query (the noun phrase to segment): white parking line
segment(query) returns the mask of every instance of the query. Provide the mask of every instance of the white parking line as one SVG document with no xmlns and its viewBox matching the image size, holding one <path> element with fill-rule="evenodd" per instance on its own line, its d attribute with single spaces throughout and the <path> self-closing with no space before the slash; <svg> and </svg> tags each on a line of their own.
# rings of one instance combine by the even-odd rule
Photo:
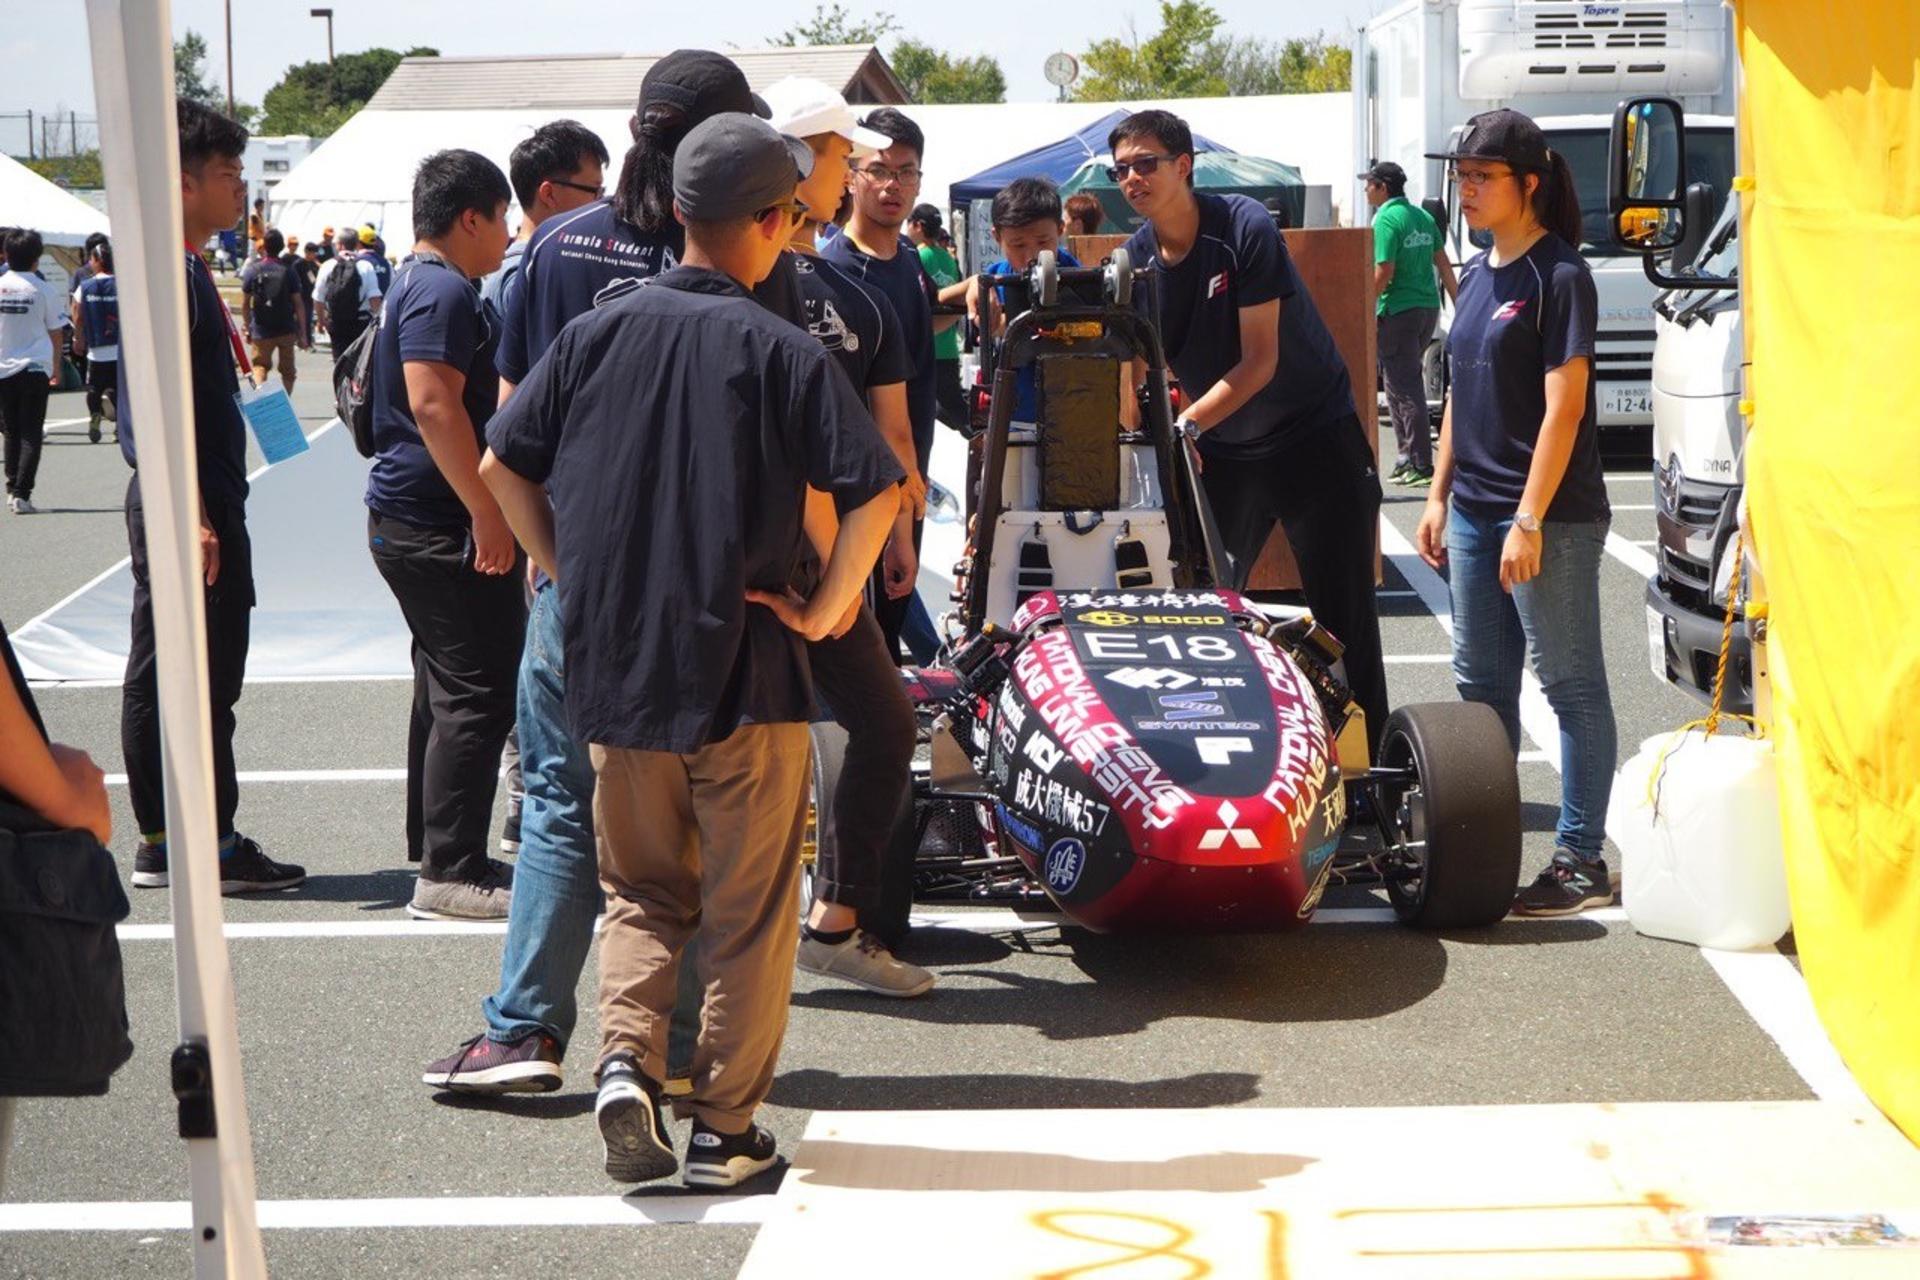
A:
<svg viewBox="0 0 1920 1280">
<path fill-rule="evenodd" d="M 1642 543 L 1629 540 L 1616 533 L 1609 532 L 1606 541 L 1606 553 L 1628 568 L 1638 577 L 1644 580 L 1653 578 L 1657 572 L 1657 565 L 1653 556 L 1644 548 L 1658 544 L 1652 542 Z"/>
<path fill-rule="evenodd" d="M 1656 504 L 1623 504 L 1610 502 L 1609 505 L 1612 512 L 1649 512 L 1657 510 Z"/>
<path fill-rule="evenodd" d="M 315 1200 L 260 1200 L 257 1204 L 259 1226 L 266 1229 L 373 1229 L 447 1227 L 634 1226 L 693 1224 L 758 1225 L 766 1220 L 774 1205 L 774 1194 L 731 1196 L 693 1195 L 668 1192 L 627 1196 L 434 1197 Z M 0 1232 L 149 1231 L 189 1230 L 192 1225 L 191 1206 L 187 1201 L 57 1202 L 0 1204 Z"/>
<path fill-rule="evenodd" d="M 1701 949 L 1704 957 L 1757 1024 L 1771 1037 L 1792 1066 L 1820 1100 L 1872 1107 L 1847 1068 L 1821 1024 L 1805 981 L 1790 959 L 1771 947 L 1752 951 L 1734 952 Z"/>
<path fill-rule="evenodd" d="M 1451 664 L 1451 654 L 1390 654 L 1383 657 L 1384 665 L 1432 665 Z"/>
</svg>

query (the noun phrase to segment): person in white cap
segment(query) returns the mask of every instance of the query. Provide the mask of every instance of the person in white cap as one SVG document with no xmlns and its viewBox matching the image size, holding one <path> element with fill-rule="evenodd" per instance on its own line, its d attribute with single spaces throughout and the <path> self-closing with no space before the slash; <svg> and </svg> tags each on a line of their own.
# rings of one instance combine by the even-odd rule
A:
<svg viewBox="0 0 1920 1280">
<path fill-rule="evenodd" d="M 813 904 L 799 945 L 798 962 L 803 970 L 837 978 L 885 996 L 917 996 L 934 985 L 933 975 L 892 956 L 906 931 L 911 848 L 892 838 L 897 816 L 904 812 L 915 733 L 914 714 L 871 608 L 864 605 L 846 634 L 812 643 L 807 649 L 818 696 L 849 734 L 844 766 L 832 806 L 832 836 L 821 841 Z M 794 230 L 789 247 L 804 303 L 805 327 L 825 347 L 866 400 L 881 433 L 909 476 L 895 528 L 883 559 L 884 591 L 896 600 L 913 592 L 916 569 L 911 526 L 925 507 L 925 481 L 918 468 L 907 404 L 906 381 L 912 368 L 900 322 L 885 295 L 816 255 L 816 228 L 834 211 L 847 184 L 849 162 L 865 159 L 893 144 L 889 138 L 860 127 L 842 95 L 818 80 L 793 76 L 763 90 L 775 130 L 806 141 L 814 156 L 813 168 L 795 193 L 809 214 Z M 812 496 L 807 530 L 822 560 L 831 553 L 837 520 L 832 504 Z M 887 866 L 889 851 L 907 854 L 908 864 Z"/>
</svg>

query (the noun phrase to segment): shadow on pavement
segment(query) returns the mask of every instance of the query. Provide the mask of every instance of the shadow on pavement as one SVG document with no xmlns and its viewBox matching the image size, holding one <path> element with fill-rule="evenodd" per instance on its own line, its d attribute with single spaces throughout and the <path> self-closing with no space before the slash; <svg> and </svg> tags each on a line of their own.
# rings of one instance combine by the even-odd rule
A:
<svg viewBox="0 0 1920 1280">
<path fill-rule="evenodd" d="M 810 1068 L 783 1073 L 776 1079 L 768 1101 L 776 1105 L 813 1110 L 1035 1110 L 1189 1107 L 1225 1107 L 1253 1101 L 1260 1096 L 1259 1077 L 1248 1073 L 1210 1072 L 1163 1080 L 1142 1081 L 1007 1074 L 962 1074 L 919 1076 L 845 1076 L 829 1070 Z"/>
<path fill-rule="evenodd" d="M 413 870 L 393 868 L 366 873 L 328 874 L 311 874 L 303 884 L 275 897 L 297 900 L 354 904 L 368 911 L 401 909 L 410 901 L 414 890 L 416 874 Z"/>
<path fill-rule="evenodd" d="M 1297 1175 L 1316 1162 L 1312 1157 L 1281 1153 L 1216 1152 L 1184 1155 L 1157 1162 L 1133 1159 L 1108 1161 L 1054 1153 L 937 1149 L 816 1139 L 806 1145 L 811 1166 L 800 1179 L 807 1184 L 871 1190 L 898 1190 L 902 1169 L 922 1169 L 936 1176 L 938 1191 L 1072 1191 L 1077 1194 L 1109 1192 L 1255 1192 L 1273 1179 Z"/>
</svg>

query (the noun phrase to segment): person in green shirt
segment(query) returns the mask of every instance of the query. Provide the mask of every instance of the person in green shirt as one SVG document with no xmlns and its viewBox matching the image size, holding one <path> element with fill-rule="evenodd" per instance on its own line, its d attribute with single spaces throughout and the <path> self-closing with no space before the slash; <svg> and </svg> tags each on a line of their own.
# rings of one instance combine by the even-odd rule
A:
<svg viewBox="0 0 1920 1280">
<path fill-rule="evenodd" d="M 1406 172 L 1397 162 L 1376 162 L 1363 174 L 1367 201 L 1375 211 L 1373 223 L 1375 246 L 1374 290 L 1377 299 L 1378 359 L 1399 454 L 1399 463 L 1389 479 L 1416 488 L 1431 484 L 1433 470 L 1422 357 L 1434 334 L 1439 314 L 1441 286 L 1451 299 L 1457 283 L 1434 218 L 1405 198 Z"/>
<path fill-rule="evenodd" d="M 961 282 L 957 261 L 942 244 L 942 214 L 933 204 L 921 203 L 912 210 L 906 225 L 906 233 L 916 247 L 924 269 L 940 290 Z M 963 430 L 968 420 L 960 371 L 961 339 L 959 324 L 935 332 L 934 345 L 936 361 L 936 394 L 939 417 L 953 428 Z"/>
</svg>

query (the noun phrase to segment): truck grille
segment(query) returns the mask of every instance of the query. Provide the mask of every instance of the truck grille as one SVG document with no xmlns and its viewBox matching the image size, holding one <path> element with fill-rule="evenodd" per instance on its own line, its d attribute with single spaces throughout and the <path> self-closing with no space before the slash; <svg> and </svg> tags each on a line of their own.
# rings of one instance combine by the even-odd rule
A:
<svg viewBox="0 0 1920 1280">
<path fill-rule="evenodd" d="M 1658 565 L 1660 577 L 1667 586 L 1669 597 L 1695 611 L 1707 610 L 1711 585 L 1711 569 L 1705 562 L 1662 545 L 1659 549 Z"/>
</svg>

